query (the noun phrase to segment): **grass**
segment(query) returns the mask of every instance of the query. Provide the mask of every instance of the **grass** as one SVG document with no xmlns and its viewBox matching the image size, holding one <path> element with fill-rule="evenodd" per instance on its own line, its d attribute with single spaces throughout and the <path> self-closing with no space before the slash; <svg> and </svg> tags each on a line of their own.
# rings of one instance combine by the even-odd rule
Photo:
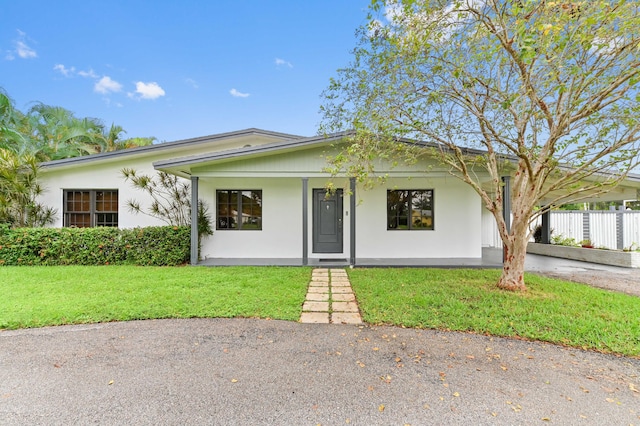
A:
<svg viewBox="0 0 640 426">
<path fill-rule="evenodd" d="M 353 269 L 349 274 L 365 323 L 464 331 L 501 336 L 517 337 L 636 357 L 640 356 L 640 298 L 530 274 L 525 277 L 529 290 L 525 295 L 498 290 L 495 285 L 500 274 L 499 270 L 427 269 Z"/>
<path fill-rule="evenodd" d="M 222 317 L 253 317 L 292 320 L 299 320 L 311 270 L 307 268 L 247 267 L 212 268 L 110 266 L 58 266 L 52 267 L 0 267 L 0 330 L 55 325 L 160 318 Z"/>
<path fill-rule="evenodd" d="M 640 298 L 533 275 L 526 275 L 529 291 L 523 294 L 500 291 L 495 286 L 500 270 L 431 269 L 356 269 L 348 271 L 365 323 L 463 331 L 544 341 L 640 358 Z M 255 317 L 298 321 L 311 273 L 309 268 L 251 267 L 208 268 L 111 266 L 89 267 L 0 267 L 0 330 L 66 324 L 162 318 L 217 317 Z"/>
</svg>

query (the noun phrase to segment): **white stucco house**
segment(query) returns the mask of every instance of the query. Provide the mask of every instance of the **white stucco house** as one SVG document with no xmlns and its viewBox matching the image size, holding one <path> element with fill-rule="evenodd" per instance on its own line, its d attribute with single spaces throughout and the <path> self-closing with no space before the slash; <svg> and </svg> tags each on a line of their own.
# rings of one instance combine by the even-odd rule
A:
<svg viewBox="0 0 640 426">
<path fill-rule="evenodd" d="M 345 134 L 304 137 L 256 129 L 237 131 L 125 150 L 42 163 L 41 182 L 46 190 L 39 201 L 58 210 L 55 227 L 74 226 L 114 226 L 125 228 L 161 225 L 161 221 L 127 210 L 127 199 L 139 200 L 143 206 L 150 204 L 150 199 L 126 182 L 121 173 L 122 168 L 133 168 L 139 173 L 152 175 L 161 170 L 191 181 L 192 200 L 202 199 L 209 208 L 214 234 L 202 241 L 201 253 L 197 253 L 197 231 L 192 225 L 192 264 L 218 265 L 229 264 L 270 264 L 293 265 L 339 264 L 354 265 L 378 264 L 401 265 L 482 265 L 482 247 L 493 244 L 490 215 L 484 211 L 479 197 L 472 189 L 435 164 L 420 163 L 412 167 L 390 167 L 381 163 L 376 172 L 389 175 L 385 184 L 369 190 L 357 189 L 354 180 L 335 178 L 334 183 L 338 190 L 328 197 L 325 188 L 331 176 L 325 171 L 327 155 L 335 153 Z"/>
</svg>

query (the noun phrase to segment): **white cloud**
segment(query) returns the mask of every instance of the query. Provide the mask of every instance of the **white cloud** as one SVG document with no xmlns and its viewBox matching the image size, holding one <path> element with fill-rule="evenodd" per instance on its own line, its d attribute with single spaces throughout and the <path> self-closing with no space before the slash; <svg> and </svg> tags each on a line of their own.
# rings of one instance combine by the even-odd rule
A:
<svg viewBox="0 0 640 426">
<path fill-rule="evenodd" d="M 466 0 L 454 2 L 439 10 L 434 9 L 429 13 L 415 10 L 407 15 L 400 0 L 389 0 L 386 4 L 384 15 L 391 28 L 380 21 L 376 20 L 371 23 L 369 29 L 369 37 L 385 36 L 385 31 L 389 34 L 399 35 L 404 38 L 413 35 L 423 36 L 428 34 L 431 40 L 442 43 L 447 41 L 458 31 L 462 30 L 464 26 L 474 21 L 472 10 L 482 9 L 485 4 L 486 0 Z M 426 29 L 436 22 L 441 31 L 429 34 Z"/>
<path fill-rule="evenodd" d="M 75 67 L 71 66 L 70 68 L 65 67 L 65 65 L 61 64 L 57 64 L 52 68 L 56 71 L 57 71 L 66 77 L 68 77 L 72 76 L 75 72 Z"/>
<path fill-rule="evenodd" d="M 293 65 L 289 62 L 285 60 L 280 58 L 276 58 L 275 61 L 276 66 L 280 67 L 281 66 L 285 66 L 289 68 L 293 68 Z"/>
<path fill-rule="evenodd" d="M 92 70 L 94 69 L 88 69 L 90 70 L 86 71 L 81 70 L 76 73 L 82 77 L 90 78 L 94 78 L 97 79 L 98 77 L 98 75 Z"/>
<path fill-rule="evenodd" d="M 390 4 L 386 6 L 385 7 L 384 14 L 387 20 L 391 22 L 392 22 L 396 19 L 401 18 L 404 14 L 404 12 L 401 4 Z"/>
<path fill-rule="evenodd" d="M 86 78 L 91 78 L 99 81 L 99 76 L 95 73 L 93 69 L 89 69 L 88 71 L 81 70 L 77 70 L 75 66 L 68 67 L 62 64 L 57 64 L 52 68 L 56 71 L 60 73 L 66 77 L 73 77 L 77 75 Z M 108 80 L 106 83 L 108 84 Z"/>
<path fill-rule="evenodd" d="M 16 52 L 21 58 L 26 59 L 38 57 L 36 51 L 31 48 L 23 41 L 17 41 L 16 44 Z"/>
<path fill-rule="evenodd" d="M 14 42 L 14 49 L 6 52 L 5 58 L 8 60 L 15 60 L 16 55 L 23 59 L 31 59 L 37 57 L 37 52 L 27 44 L 27 37 L 26 33 L 17 29 L 18 37 Z"/>
<path fill-rule="evenodd" d="M 149 99 L 153 100 L 165 95 L 165 91 L 155 82 L 151 82 L 147 83 L 143 82 L 136 82 L 136 89 L 135 93 L 139 95 L 140 98 L 145 99 Z"/>
<path fill-rule="evenodd" d="M 187 84 L 191 85 L 194 89 L 198 89 L 199 88 L 199 84 L 194 80 L 190 78 L 186 78 L 185 81 Z"/>
<path fill-rule="evenodd" d="M 99 93 L 106 94 L 110 92 L 118 92 L 122 90 L 122 85 L 116 81 L 112 80 L 109 76 L 103 76 L 94 86 L 94 91 Z"/>
<path fill-rule="evenodd" d="M 385 27 L 385 24 L 381 21 L 377 19 L 374 19 L 369 23 L 367 33 L 368 31 L 368 36 L 371 38 L 375 38 L 379 36 Z"/>
<path fill-rule="evenodd" d="M 234 88 L 233 87 L 230 91 L 230 94 L 235 97 L 246 98 L 250 96 L 250 94 L 248 93 L 242 93 L 237 90 Z"/>
</svg>

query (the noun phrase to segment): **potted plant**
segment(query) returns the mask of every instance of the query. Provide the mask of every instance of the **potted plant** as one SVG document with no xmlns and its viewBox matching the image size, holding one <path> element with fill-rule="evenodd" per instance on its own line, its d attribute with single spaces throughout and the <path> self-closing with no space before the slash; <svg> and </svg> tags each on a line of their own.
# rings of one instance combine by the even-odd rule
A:
<svg viewBox="0 0 640 426">
<path fill-rule="evenodd" d="M 581 247 L 586 248 L 594 248 L 593 244 L 592 244 L 591 240 L 587 239 L 585 239 L 580 242 Z"/>
</svg>

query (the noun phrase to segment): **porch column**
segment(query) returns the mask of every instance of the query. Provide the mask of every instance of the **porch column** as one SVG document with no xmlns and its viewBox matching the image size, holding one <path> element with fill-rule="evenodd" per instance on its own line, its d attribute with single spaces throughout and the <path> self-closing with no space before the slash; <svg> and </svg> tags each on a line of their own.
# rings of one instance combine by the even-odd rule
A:
<svg viewBox="0 0 640 426">
<path fill-rule="evenodd" d="M 198 186 L 199 178 L 192 175 L 191 180 L 191 248 L 191 252 L 190 257 L 191 265 L 197 265 L 199 257 L 198 230 Z"/>
<path fill-rule="evenodd" d="M 302 178 L 302 234 L 302 262 L 304 266 L 308 265 L 308 178 Z"/>
<path fill-rule="evenodd" d="M 506 224 L 507 232 L 510 232 L 511 224 L 511 197 L 510 180 L 510 176 L 502 176 L 503 188 L 503 218 Z M 505 261 L 506 255 L 503 243 L 503 262 Z"/>
<path fill-rule="evenodd" d="M 350 265 L 355 267 L 356 259 L 356 180 L 352 177 L 350 180 L 350 232 Z"/>
<path fill-rule="evenodd" d="M 541 237 L 541 243 L 544 244 L 550 244 L 551 241 L 550 238 L 551 231 L 550 226 L 550 209 L 548 209 L 542 214 Z"/>
</svg>

